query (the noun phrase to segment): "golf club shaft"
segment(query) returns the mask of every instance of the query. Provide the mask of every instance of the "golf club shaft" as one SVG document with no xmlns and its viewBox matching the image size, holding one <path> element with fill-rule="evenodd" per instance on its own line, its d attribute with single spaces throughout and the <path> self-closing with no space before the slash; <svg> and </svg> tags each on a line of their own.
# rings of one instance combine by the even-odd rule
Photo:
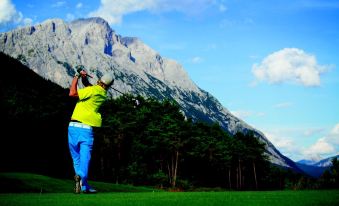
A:
<svg viewBox="0 0 339 206">
<path fill-rule="evenodd" d="M 112 88 L 112 89 L 123 95 L 124 95 L 126 94 L 118 90 L 113 87 Z"/>
</svg>

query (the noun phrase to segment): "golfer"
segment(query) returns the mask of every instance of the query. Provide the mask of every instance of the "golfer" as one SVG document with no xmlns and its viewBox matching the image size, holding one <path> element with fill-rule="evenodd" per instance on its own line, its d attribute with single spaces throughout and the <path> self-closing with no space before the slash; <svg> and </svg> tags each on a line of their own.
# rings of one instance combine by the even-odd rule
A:
<svg viewBox="0 0 339 206">
<path fill-rule="evenodd" d="M 101 115 L 98 111 L 103 102 L 107 99 L 107 90 L 113 83 L 113 74 L 106 74 L 102 76 L 94 86 L 90 84 L 87 78 L 88 74 L 82 69 L 78 74 L 74 76 L 70 89 L 69 95 L 70 97 L 79 98 L 74 109 L 68 129 L 68 140 L 70 153 L 73 160 L 73 163 L 75 174 L 74 178 L 75 182 L 74 192 L 77 194 L 82 193 L 96 193 L 97 191 L 88 184 L 87 180 L 88 176 L 88 172 L 94 138 L 93 133 L 93 127 L 101 127 L 102 121 Z M 80 76 L 85 87 L 81 89 L 77 89 Z"/>
</svg>

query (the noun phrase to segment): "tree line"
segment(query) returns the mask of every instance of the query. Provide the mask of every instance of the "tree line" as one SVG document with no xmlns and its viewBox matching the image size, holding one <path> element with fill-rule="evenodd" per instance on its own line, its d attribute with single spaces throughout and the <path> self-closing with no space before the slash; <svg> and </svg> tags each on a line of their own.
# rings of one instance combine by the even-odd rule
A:
<svg viewBox="0 0 339 206">
<path fill-rule="evenodd" d="M 102 179 L 119 183 L 125 183 L 143 185 L 154 185 L 160 187 L 182 188 L 201 187 L 221 187 L 231 189 L 258 189 L 267 187 L 265 179 L 270 166 L 265 153 L 265 146 L 251 132 L 232 135 L 227 133 L 217 124 L 210 124 L 202 122 L 194 122 L 183 115 L 178 104 L 170 100 L 159 101 L 151 98 L 147 99 L 140 96 L 137 97 L 140 103 L 137 107 L 134 103 L 135 96 L 127 95 L 106 102 L 101 109 L 103 117 L 103 128 L 96 129 L 96 141 L 94 145 L 92 170 L 96 176 Z"/>
</svg>

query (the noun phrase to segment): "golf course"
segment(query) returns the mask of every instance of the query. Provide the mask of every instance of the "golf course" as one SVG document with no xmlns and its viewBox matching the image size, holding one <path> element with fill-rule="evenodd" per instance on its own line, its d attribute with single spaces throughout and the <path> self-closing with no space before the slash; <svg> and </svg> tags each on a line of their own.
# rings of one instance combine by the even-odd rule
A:
<svg viewBox="0 0 339 206">
<path fill-rule="evenodd" d="M 144 187 L 138 187 L 97 182 L 91 182 L 100 192 L 96 194 L 92 194 L 88 195 L 84 194 L 76 195 L 72 193 L 73 180 L 69 180 L 57 179 L 40 175 L 25 173 L 0 173 L 1 188 L 0 201 L 0 206 L 20 205 L 31 206 L 38 206 L 42 205 L 55 206 L 77 205 L 86 206 L 101 205 L 99 206 L 113 205 L 117 206 L 136 205 L 153 205 L 157 206 L 178 205 L 240 205 L 271 205 L 278 206 L 286 205 L 290 206 L 299 205 L 329 205 L 333 206 L 339 204 L 339 190 L 310 190 L 294 191 L 290 190 L 282 191 L 230 191 L 210 190 L 207 192 L 171 192 Z"/>
</svg>

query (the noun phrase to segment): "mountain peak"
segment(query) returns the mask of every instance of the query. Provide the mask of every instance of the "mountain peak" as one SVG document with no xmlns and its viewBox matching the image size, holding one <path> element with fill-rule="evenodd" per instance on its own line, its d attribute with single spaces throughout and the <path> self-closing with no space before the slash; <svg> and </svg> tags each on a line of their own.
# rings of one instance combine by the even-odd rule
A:
<svg viewBox="0 0 339 206">
<path fill-rule="evenodd" d="M 54 23 L 62 24 L 66 22 L 62 19 L 58 18 L 51 18 L 53 19 L 48 19 L 42 22 L 41 24 L 47 24 L 55 22 Z"/>
<path fill-rule="evenodd" d="M 100 17 L 93 17 L 89 18 L 81 18 L 70 22 L 70 26 L 77 26 L 79 27 L 89 25 L 96 25 L 104 27 L 107 31 L 113 31 L 109 25 L 107 21 Z"/>
</svg>

